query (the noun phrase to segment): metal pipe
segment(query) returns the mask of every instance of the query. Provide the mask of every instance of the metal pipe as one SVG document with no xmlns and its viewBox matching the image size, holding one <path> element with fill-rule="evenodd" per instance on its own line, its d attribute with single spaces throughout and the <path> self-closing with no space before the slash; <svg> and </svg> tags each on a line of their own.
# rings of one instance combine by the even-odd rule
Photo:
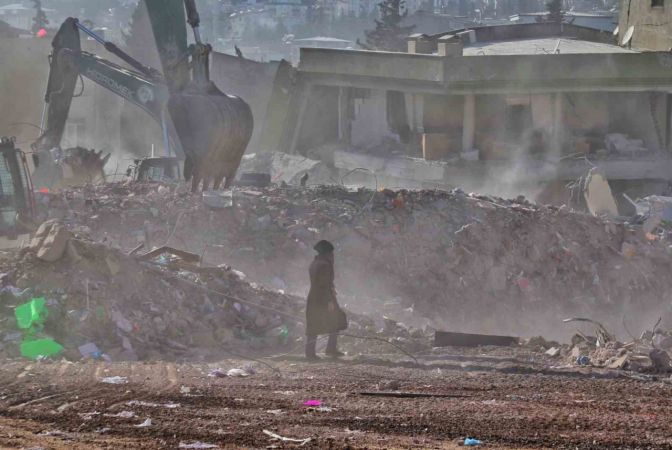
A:
<svg viewBox="0 0 672 450">
<path fill-rule="evenodd" d="M 94 32 L 81 24 L 79 20 L 75 19 L 75 23 L 76 27 L 92 38 L 104 46 L 107 42 L 102 37 L 98 35 Z"/>
</svg>

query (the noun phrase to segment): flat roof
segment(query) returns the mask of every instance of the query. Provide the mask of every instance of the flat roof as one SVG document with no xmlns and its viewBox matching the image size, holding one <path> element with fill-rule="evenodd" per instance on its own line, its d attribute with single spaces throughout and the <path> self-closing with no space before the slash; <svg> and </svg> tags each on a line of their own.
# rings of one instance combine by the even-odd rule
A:
<svg viewBox="0 0 672 450">
<path fill-rule="evenodd" d="M 307 41 L 314 42 L 312 41 L 319 42 L 331 42 L 348 43 L 352 43 L 352 41 L 337 38 L 331 37 L 320 36 L 316 36 L 314 37 L 304 38 L 298 39 L 294 39 L 294 42 L 309 42 Z"/>
<path fill-rule="evenodd" d="M 558 48 L 560 54 L 593 54 L 598 53 L 602 54 L 617 53 L 639 53 L 639 52 L 613 45 L 564 37 L 552 37 L 548 38 L 527 39 L 504 41 L 479 42 L 465 46 L 463 50 L 463 56 L 492 55 L 527 55 L 554 54 Z"/>
</svg>

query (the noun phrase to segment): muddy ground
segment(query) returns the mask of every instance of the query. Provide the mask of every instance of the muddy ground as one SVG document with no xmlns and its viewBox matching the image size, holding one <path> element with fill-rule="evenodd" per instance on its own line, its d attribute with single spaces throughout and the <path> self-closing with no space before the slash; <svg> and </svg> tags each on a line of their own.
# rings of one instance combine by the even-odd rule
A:
<svg viewBox="0 0 672 450">
<path fill-rule="evenodd" d="M 520 350 L 462 353 L 450 350 L 448 354 L 435 355 L 414 368 L 394 357 L 379 359 L 359 358 L 308 363 L 291 356 L 266 360 L 276 371 L 255 362 L 257 373 L 245 378 L 215 378 L 207 376 L 213 368 L 231 369 L 249 362 L 228 360 L 211 363 L 91 363 L 6 361 L 0 374 L 0 448 L 87 449 L 101 448 L 134 449 L 199 448 L 193 444 L 209 444 L 224 448 L 296 448 L 300 443 L 278 441 L 264 433 L 264 429 L 292 439 L 310 439 L 302 448 L 457 448 L 467 435 L 480 439 L 490 448 L 672 448 L 672 424 L 668 419 L 672 411 L 672 386 L 663 378 L 636 379 L 622 372 L 591 369 L 550 368 L 548 362 Z M 367 397 L 362 392 L 393 392 L 434 394 L 421 398 Z M 105 384 L 99 380 L 112 376 L 127 377 L 127 384 Z M 321 400 L 323 409 L 304 407 L 305 400 Z M 150 418 L 151 426 L 137 427 Z"/>
</svg>

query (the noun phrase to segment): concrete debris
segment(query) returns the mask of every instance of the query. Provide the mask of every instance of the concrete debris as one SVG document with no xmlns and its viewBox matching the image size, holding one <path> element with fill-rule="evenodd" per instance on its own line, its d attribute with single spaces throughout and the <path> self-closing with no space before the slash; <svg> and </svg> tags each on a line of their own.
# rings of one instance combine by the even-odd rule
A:
<svg viewBox="0 0 672 450">
<path fill-rule="evenodd" d="M 83 357 L 87 359 L 128 360 L 164 358 L 175 358 L 186 355 L 201 357 L 218 353 L 228 345 L 239 348 L 278 347 L 287 345 L 292 337 L 302 332 L 301 300 L 263 289 L 240 280 L 228 267 L 216 268 L 198 267 L 199 256 L 166 246 L 134 258 L 120 251 L 88 239 L 79 228 L 75 233 L 65 229 L 64 225 L 54 221 L 43 226 L 29 249 L 20 253 L 17 259 L 0 260 L 5 285 L 12 288 L 2 295 L 14 305 L 35 297 L 46 298 L 50 314 L 45 324 L 50 335 L 64 343 L 66 359 L 78 360 Z M 15 320 L 0 320 L 0 335 L 16 332 Z M 0 355 L 18 356 L 18 342 L 14 345 L 2 345 Z M 79 257 L 73 258 L 65 252 L 65 240 L 58 237 L 66 235 Z M 26 290 L 12 289 L 18 280 L 24 280 Z M 13 315 L 13 309 L 5 308 L 0 315 Z M 57 252 L 62 254 L 55 262 L 46 262 L 44 256 L 53 261 Z M 117 382 L 114 377 L 103 382 Z"/>
<path fill-rule="evenodd" d="M 553 357 L 559 356 L 561 352 L 561 349 L 557 347 L 552 347 L 545 352 L 546 355 Z"/>
<path fill-rule="evenodd" d="M 126 384 L 128 381 L 126 377 L 118 376 L 114 376 L 112 377 L 106 377 L 101 379 L 101 382 L 108 384 Z"/>
<path fill-rule="evenodd" d="M 30 244 L 30 249 L 34 251 L 39 259 L 49 262 L 54 262 L 62 258 L 65 253 L 67 244 L 72 235 L 69 231 L 65 229 L 59 220 L 51 220 L 42 224 L 38 229 Z"/>
<path fill-rule="evenodd" d="M 669 222 L 672 221 L 672 197 L 658 196 L 649 196 L 634 202 L 634 205 L 638 215 L 644 217 L 643 230 L 645 236 L 652 236 L 657 228 L 665 221 Z"/>
<path fill-rule="evenodd" d="M 590 314 L 603 323 L 621 323 L 623 309 L 636 303 L 649 308 L 629 308 L 633 321 L 647 321 L 646 311 L 665 307 L 665 293 L 672 291 L 672 256 L 664 242 L 649 243 L 641 233 L 641 226 L 614 218 L 605 219 L 572 213 L 565 208 L 532 205 L 524 197 L 508 200 L 462 192 L 348 189 L 336 186 L 247 188 L 230 190 L 231 207 L 214 210 L 178 188 L 159 192 L 158 185 L 137 183 L 82 187 L 46 197 L 45 204 L 49 216 L 71 224 L 72 231 L 88 233 L 92 239 L 128 253 L 144 242 L 148 230 L 153 242 L 188 250 L 201 257 L 201 266 L 231 265 L 248 277 L 242 282 L 229 269 L 226 283 L 254 283 L 301 297 L 294 304 L 302 305 L 313 242 L 323 238 L 334 241 L 338 249 L 339 298 L 354 312 L 374 310 L 404 321 L 408 326 L 501 335 L 544 335 L 554 338 L 567 337 L 559 331 L 549 336 L 549 330 L 559 330 L 558 323 L 567 316 Z M 167 271 L 183 270 L 192 277 L 202 278 L 198 269 L 164 267 L 158 259 L 152 267 Z M 213 342 L 199 333 L 193 333 L 196 340 Z"/>
<path fill-rule="evenodd" d="M 579 333 L 572 339 L 573 344 L 567 355 L 567 363 L 571 365 L 589 365 L 593 367 L 622 370 L 645 373 L 664 374 L 672 371 L 672 361 L 668 353 L 664 350 L 656 347 L 652 336 L 657 335 L 663 336 L 663 332 L 659 330 L 655 333 L 647 332 L 640 338 L 627 343 L 622 343 L 613 338 L 609 341 L 600 343 L 600 337 L 585 336 Z"/>
<path fill-rule="evenodd" d="M 639 139 L 629 139 L 627 134 L 614 133 L 605 135 L 605 144 L 606 148 L 609 153 L 615 153 L 624 156 L 634 157 L 638 156 L 642 153 L 648 152 L 648 150 L 645 146 L 643 140 Z"/>
<path fill-rule="evenodd" d="M 590 213 L 596 216 L 607 214 L 612 218 L 618 216 L 618 210 L 617 205 L 606 177 L 596 168 L 592 168 L 584 183 L 584 197 Z"/>
</svg>

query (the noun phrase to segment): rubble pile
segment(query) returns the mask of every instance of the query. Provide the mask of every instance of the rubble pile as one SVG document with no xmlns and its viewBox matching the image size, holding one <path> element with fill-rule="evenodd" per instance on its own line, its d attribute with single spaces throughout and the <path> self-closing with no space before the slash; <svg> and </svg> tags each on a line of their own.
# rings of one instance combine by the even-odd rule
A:
<svg viewBox="0 0 672 450">
<path fill-rule="evenodd" d="M 202 268 L 185 258 L 176 257 L 168 252 L 154 252 L 157 256 L 132 256 L 103 244 L 91 241 L 85 233 L 75 227 L 69 230 L 57 221 L 49 221 L 42 226 L 28 248 L 21 251 L 3 254 L 0 260 L 2 288 L 0 299 L 0 356 L 18 356 L 18 343 L 22 337 L 14 316 L 16 307 L 35 298 L 45 298 L 48 312 L 42 333 L 65 347 L 64 357 L 75 360 L 84 357 L 102 357 L 117 360 L 188 358 L 195 359 L 225 354 L 227 348 L 242 352 L 259 348 L 287 348 L 295 337 L 302 335 L 302 305 L 298 299 L 245 282 L 236 271 L 226 267 Z"/>
<path fill-rule="evenodd" d="M 585 315 L 609 324 L 620 324 L 624 314 L 635 328 L 665 313 L 672 291 L 670 248 L 663 242 L 646 240 L 639 226 L 604 220 L 562 208 L 532 205 L 523 198 L 508 200 L 459 192 L 431 191 L 352 190 L 334 185 L 303 189 L 290 187 L 250 188 L 206 194 L 207 202 L 186 192 L 183 187 L 151 184 L 115 184 L 83 187 L 44 197 L 41 202 L 51 217 L 59 217 L 71 225 L 81 227 L 98 240 L 127 251 L 144 242 L 148 247 L 170 245 L 199 254 L 211 265 L 230 264 L 245 273 L 247 277 L 271 288 L 302 295 L 307 291 L 307 268 L 313 254 L 311 247 L 319 239 L 331 239 L 337 246 L 337 287 L 341 301 L 353 310 L 380 311 L 380 305 L 399 303 L 413 316 L 423 315 L 434 328 L 533 336 L 567 337 L 560 321 L 568 316 Z"/>
</svg>

